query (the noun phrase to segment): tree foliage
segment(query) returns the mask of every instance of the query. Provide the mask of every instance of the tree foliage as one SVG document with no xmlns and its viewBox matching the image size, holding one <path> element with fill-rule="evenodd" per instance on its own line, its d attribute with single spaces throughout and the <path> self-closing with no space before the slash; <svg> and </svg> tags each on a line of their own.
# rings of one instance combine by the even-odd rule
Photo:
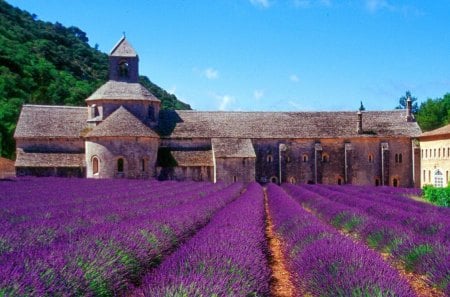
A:
<svg viewBox="0 0 450 297">
<path fill-rule="evenodd" d="M 13 158 L 15 149 L 13 134 L 22 104 L 41 104 L 85 106 L 84 100 L 94 91 L 107 80 L 108 70 L 108 58 L 106 54 L 98 51 L 98 47 L 92 48 L 88 43 L 87 34 L 80 29 L 73 26 L 68 28 L 57 22 L 53 23 L 37 20 L 37 16 L 13 7 L 4 1 L 0 0 L 0 156 Z M 189 105 L 179 101 L 175 96 L 168 93 L 150 81 L 147 77 L 143 76 L 140 81 L 162 101 L 162 108 L 190 109 Z"/>
<path fill-rule="evenodd" d="M 420 108 L 416 116 L 418 123 L 423 131 L 429 131 L 443 126 L 450 123 L 450 93 L 446 93 L 442 98 L 431 99 L 430 97 L 427 101 L 421 103 Z"/>
<path fill-rule="evenodd" d="M 410 91 L 406 91 L 405 96 L 400 97 L 399 100 L 399 105 L 395 108 L 398 109 L 406 109 L 407 105 L 407 99 L 410 98 L 411 98 L 412 108 L 412 113 L 416 115 L 419 109 L 417 101 L 417 98 L 412 96 Z"/>
</svg>

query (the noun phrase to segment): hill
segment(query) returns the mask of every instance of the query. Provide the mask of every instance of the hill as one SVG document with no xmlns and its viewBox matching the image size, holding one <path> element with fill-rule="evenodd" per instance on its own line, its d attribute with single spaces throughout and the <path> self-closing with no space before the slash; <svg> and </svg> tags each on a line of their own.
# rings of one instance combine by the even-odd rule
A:
<svg viewBox="0 0 450 297">
<path fill-rule="evenodd" d="M 39 104 L 85 106 L 84 100 L 94 91 L 107 80 L 108 71 L 107 54 L 103 53 L 89 45 L 86 33 L 76 27 L 66 27 L 59 23 L 52 23 L 38 20 L 37 16 L 10 5 L 4 1 L 0 0 L 0 156 L 13 158 L 15 149 L 13 134 L 22 104 Z M 161 100 L 163 109 L 191 109 L 189 105 L 178 100 L 175 95 L 170 94 L 152 82 L 145 76 L 141 76 L 140 80 L 153 94 Z"/>
</svg>

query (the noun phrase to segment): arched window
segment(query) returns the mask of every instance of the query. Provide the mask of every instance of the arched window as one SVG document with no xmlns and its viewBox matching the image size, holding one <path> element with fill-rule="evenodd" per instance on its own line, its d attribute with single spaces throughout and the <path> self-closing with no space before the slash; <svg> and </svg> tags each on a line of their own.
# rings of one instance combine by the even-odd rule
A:
<svg viewBox="0 0 450 297">
<path fill-rule="evenodd" d="M 394 178 L 392 182 L 393 187 L 398 187 L 399 185 L 399 180 L 396 178 Z"/>
<path fill-rule="evenodd" d="M 428 149 L 425 149 L 425 158 L 428 158 Z"/>
<path fill-rule="evenodd" d="M 237 182 L 238 178 L 237 180 L 237 176 L 233 176 L 233 182 Z"/>
<path fill-rule="evenodd" d="M 117 161 L 117 172 L 119 173 L 123 173 L 124 171 L 124 160 L 123 158 L 119 158 Z"/>
<path fill-rule="evenodd" d="M 436 158 L 436 149 L 434 149 L 433 152 L 433 157 Z"/>
<path fill-rule="evenodd" d="M 147 160 L 144 158 L 142 158 L 141 161 L 141 170 L 142 172 L 146 172 L 146 169 L 147 165 L 146 167 L 147 163 Z"/>
<path fill-rule="evenodd" d="M 322 154 L 322 162 L 324 163 L 329 162 L 329 155 L 325 153 L 326 154 Z"/>
<path fill-rule="evenodd" d="M 398 157 L 398 163 L 402 163 L 402 153 L 400 153 Z"/>
<path fill-rule="evenodd" d="M 278 178 L 276 176 L 272 176 L 270 179 L 270 182 L 274 183 L 278 183 Z"/>
<path fill-rule="evenodd" d="M 99 172 L 99 159 L 97 157 L 93 157 L 92 160 L 92 164 L 93 174 L 98 174 Z"/>
<path fill-rule="evenodd" d="M 428 181 L 431 182 L 431 172 L 429 169 L 428 174 Z"/>
<path fill-rule="evenodd" d="M 398 163 L 399 157 L 398 159 L 398 154 L 395 154 L 395 163 Z"/>
<path fill-rule="evenodd" d="M 372 153 L 369 153 L 368 157 L 368 161 L 369 163 L 373 163 L 374 162 L 374 158 Z"/>
<path fill-rule="evenodd" d="M 289 181 L 291 184 L 296 184 L 296 182 L 297 182 L 295 177 L 291 177 L 290 176 Z"/>
<path fill-rule="evenodd" d="M 425 183 L 426 179 L 426 170 L 423 170 L 423 180 Z"/>
<path fill-rule="evenodd" d="M 269 154 L 266 159 L 268 163 L 272 163 L 273 161 L 273 156 L 270 154 Z"/>
<path fill-rule="evenodd" d="M 129 65 L 127 61 L 125 60 L 121 60 L 119 63 L 118 67 L 119 72 L 119 76 L 122 77 L 128 77 L 129 71 Z"/>
<path fill-rule="evenodd" d="M 338 185 L 342 185 L 342 178 L 338 177 L 340 178 L 337 178 L 337 183 Z"/>
<path fill-rule="evenodd" d="M 438 168 L 434 173 L 434 186 L 437 187 L 442 187 L 444 186 L 443 179 L 443 174 Z"/>
<path fill-rule="evenodd" d="M 303 157 L 302 158 L 304 163 L 308 162 L 308 155 L 307 154 L 303 154 Z"/>
<path fill-rule="evenodd" d="M 438 152 L 438 158 L 442 157 L 441 156 L 441 150 L 439 147 Z"/>
</svg>

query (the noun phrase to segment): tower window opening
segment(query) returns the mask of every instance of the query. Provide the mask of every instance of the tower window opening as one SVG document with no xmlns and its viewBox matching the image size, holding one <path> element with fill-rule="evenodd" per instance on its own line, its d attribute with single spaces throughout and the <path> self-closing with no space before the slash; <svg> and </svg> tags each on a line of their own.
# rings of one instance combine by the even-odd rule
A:
<svg viewBox="0 0 450 297">
<path fill-rule="evenodd" d="M 124 171 L 124 160 L 123 158 L 119 158 L 117 161 L 117 172 L 119 173 L 123 173 Z"/>
</svg>

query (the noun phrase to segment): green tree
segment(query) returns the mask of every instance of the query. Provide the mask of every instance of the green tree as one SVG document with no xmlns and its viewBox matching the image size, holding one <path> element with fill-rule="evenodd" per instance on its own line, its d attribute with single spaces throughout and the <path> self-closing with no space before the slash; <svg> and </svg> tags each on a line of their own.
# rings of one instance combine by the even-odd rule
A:
<svg viewBox="0 0 450 297">
<path fill-rule="evenodd" d="M 417 102 L 417 98 L 412 96 L 410 91 L 406 91 L 405 96 L 400 97 L 399 100 L 399 105 L 395 108 L 398 109 L 406 109 L 407 105 L 407 99 L 410 98 L 411 98 L 412 108 L 412 113 L 416 115 L 419 110 L 418 104 Z"/>
<path fill-rule="evenodd" d="M 450 93 L 446 93 L 442 98 L 431 99 L 430 97 L 427 101 L 421 103 L 419 110 L 416 116 L 419 125 L 423 131 L 429 131 L 443 126 L 450 123 Z"/>
</svg>

